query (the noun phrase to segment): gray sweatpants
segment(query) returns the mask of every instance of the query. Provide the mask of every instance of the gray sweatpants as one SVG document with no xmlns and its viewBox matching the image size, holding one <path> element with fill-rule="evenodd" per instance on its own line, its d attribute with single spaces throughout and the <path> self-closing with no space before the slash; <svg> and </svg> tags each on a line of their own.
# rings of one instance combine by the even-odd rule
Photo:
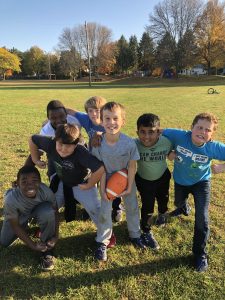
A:
<svg viewBox="0 0 225 300">
<path fill-rule="evenodd" d="M 140 227 L 140 217 L 138 203 L 136 193 L 136 187 L 135 182 L 132 187 L 132 189 L 131 193 L 127 196 L 123 197 L 125 207 L 127 224 L 130 239 L 131 238 L 139 238 L 141 234 Z M 102 199 L 101 202 L 100 214 L 99 215 L 97 235 L 96 241 L 108 245 L 112 232 L 112 219 L 111 215 L 112 211 L 112 201 L 109 201 Z"/>
<path fill-rule="evenodd" d="M 31 214 L 27 215 L 23 215 L 19 216 L 19 224 L 26 230 L 29 219 L 34 218 L 40 228 L 41 234 L 41 238 L 40 236 L 41 241 L 45 243 L 55 235 L 55 212 L 50 202 L 44 202 L 39 204 L 32 210 Z M 17 238 L 17 237 L 14 232 L 9 221 L 10 220 L 4 220 L 3 223 L 1 231 L 0 240 L 0 244 L 6 247 L 13 243 Z"/>
<path fill-rule="evenodd" d="M 73 189 L 73 193 L 74 197 L 85 209 L 89 215 L 92 220 L 96 225 L 97 227 L 98 221 L 98 217 L 100 209 L 100 201 L 98 197 L 98 191 L 96 187 L 93 187 L 87 190 L 82 190 L 77 186 L 75 186 L 71 189 Z M 60 182 L 58 188 L 58 189 L 55 195 L 58 208 L 60 208 L 64 206 L 64 200 L 63 185 L 61 181 Z"/>
</svg>

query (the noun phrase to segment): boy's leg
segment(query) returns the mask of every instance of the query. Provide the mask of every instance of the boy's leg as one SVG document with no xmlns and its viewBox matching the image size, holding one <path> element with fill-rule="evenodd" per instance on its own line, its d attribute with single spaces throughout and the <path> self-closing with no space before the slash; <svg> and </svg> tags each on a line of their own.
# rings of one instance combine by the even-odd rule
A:
<svg viewBox="0 0 225 300">
<path fill-rule="evenodd" d="M 150 181 L 143 179 L 137 174 L 136 175 L 135 179 L 137 187 L 141 197 L 142 206 L 141 209 L 141 228 L 144 232 L 148 232 L 150 230 L 151 224 L 151 220 L 150 220 L 154 212 L 155 194 L 155 189 L 154 184 Z"/>
<path fill-rule="evenodd" d="M 206 256 L 206 246 L 207 240 L 209 236 L 209 219 L 208 210 L 210 198 L 210 181 L 204 181 L 196 184 L 192 186 L 192 192 L 194 197 L 195 207 L 195 226 L 194 231 L 193 248 L 193 252 L 196 257 L 201 256 Z"/>
<path fill-rule="evenodd" d="M 1 231 L 0 240 L 0 244 L 5 247 L 7 247 L 13 243 L 17 238 L 17 236 L 14 232 L 9 221 L 4 219 Z M 24 215 L 19 217 L 19 224 L 25 229 L 26 229 L 28 222 L 28 221 L 31 216 L 24 216 Z"/>
<path fill-rule="evenodd" d="M 135 183 L 133 183 L 132 190 L 130 194 L 129 195 L 124 197 L 124 201 L 126 213 L 127 224 L 129 235 L 131 239 L 136 238 L 140 238 L 141 233 L 140 228 L 140 219 L 139 210 L 136 192 L 137 192 Z"/>
<path fill-rule="evenodd" d="M 59 183 L 57 192 L 55 194 L 57 205 L 58 209 L 61 209 L 59 208 L 64 207 L 65 201 L 64 197 L 63 184 L 61 180 Z"/>
<path fill-rule="evenodd" d="M 182 215 L 188 216 L 190 213 L 191 208 L 190 207 L 188 203 L 188 196 L 190 192 L 190 188 L 189 186 L 185 186 L 178 184 L 175 181 L 175 199 L 174 203 L 177 208 L 169 214 L 173 217 L 178 216 L 184 214 Z"/>
<path fill-rule="evenodd" d="M 158 184 L 157 188 L 156 197 L 158 205 L 158 210 L 159 214 L 163 214 L 168 211 L 169 193 L 169 187 L 171 176 L 171 174 L 169 170 L 167 169 L 160 179 L 158 180 Z"/>
<path fill-rule="evenodd" d="M 91 189 L 85 190 L 81 190 L 78 186 L 74 186 L 76 187 L 73 187 L 73 192 L 74 196 L 83 206 L 90 216 L 92 220 L 96 225 L 97 227 L 98 223 L 98 219 L 101 203 L 98 197 L 98 191 L 96 187 L 92 187 Z"/>
<path fill-rule="evenodd" d="M 55 235 L 55 212 L 50 202 L 43 202 L 36 206 L 32 212 L 32 216 L 36 221 L 40 228 L 41 234 L 40 238 L 42 242 L 46 243 L 49 240 Z"/>
<path fill-rule="evenodd" d="M 117 222 L 121 222 L 122 220 L 122 215 L 121 202 L 121 198 L 116 198 L 112 203 L 112 217 L 113 221 Z"/>
<path fill-rule="evenodd" d="M 101 202 L 101 206 L 99 214 L 98 222 L 97 235 L 96 241 L 99 243 L 102 243 L 106 245 L 106 247 L 109 243 L 110 238 L 112 234 L 112 220 L 111 215 L 112 205 L 112 201 L 103 200 L 102 198 Z"/>
</svg>

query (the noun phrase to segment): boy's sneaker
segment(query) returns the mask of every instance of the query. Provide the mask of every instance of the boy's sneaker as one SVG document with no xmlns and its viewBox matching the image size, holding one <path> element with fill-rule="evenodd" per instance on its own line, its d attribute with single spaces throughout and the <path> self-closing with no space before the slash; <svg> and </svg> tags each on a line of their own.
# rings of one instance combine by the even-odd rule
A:
<svg viewBox="0 0 225 300">
<path fill-rule="evenodd" d="M 149 247 L 154 250 L 158 250 L 160 247 L 158 243 L 155 239 L 152 233 L 150 232 L 146 232 L 141 235 L 141 237 L 142 241 L 145 246 Z"/>
<path fill-rule="evenodd" d="M 95 258 L 98 260 L 103 261 L 107 261 L 107 246 L 105 244 L 101 243 L 97 243 L 97 248 L 95 252 Z"/>
<path fill-rule="evenodd" d="M 185 204 L 185 205 L 181 207 L 176 209 L 170 213 L 171 218 L 172 217 L 174 217 L 184 214 L 182 215 L 189 216 L 189 214 L 190 216 L 191 208 L 189 204 Z"/>
<path fill-rule="evenodd" d="M 116 237 L 114 233 L 112 231 L 111 239 L 110 237 L 109 244 L 107 246 L 107 250 L 109 248 L 113 248 L 116 244 Z"/>
<path fill-rule="evenodd" d="M 122 215 L 123 213 L 121 209 L 117 210 L 113 210 L 112 213 L 112 220 L 115 222 L 121 222 L 122 220 Z"/>
<path fill-rule="evenodd" d="M 50 271 L 54 269 L 54 257 L 50 251 L 47 251 L 43 253 L 41 257 L 41 267 L 43 271 Z"/>
<path fill-rule="evenodd" d="M 137 248 L 139 248 L 143 250 L 147 249 L 146 248 L 146 247 L 141 238 L 130 238 L 131 243 Z"/>
<path fill-rule="evenodd" d="M 207 270 L 208 266 L 208 263 L 207 258 L 204 254 L 204 256 L 200 256 L 196 257 L 196 265 L 195 263 L 196 271 L 199 272 L 203 272 Z"/>
<path fill-rule="evenodd" d="M 156 220 L 156 224 L 157 226 L 161 226 L 161 227 L 165 226 L 166 222 L 166 214 L 159 214 Z"/>
</svg>

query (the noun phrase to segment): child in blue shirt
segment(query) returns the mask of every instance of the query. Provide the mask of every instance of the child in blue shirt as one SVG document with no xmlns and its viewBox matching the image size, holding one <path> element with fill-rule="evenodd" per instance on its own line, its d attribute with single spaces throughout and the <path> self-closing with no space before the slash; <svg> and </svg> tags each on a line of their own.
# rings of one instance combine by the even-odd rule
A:
<svg viewBox="0 0 225 300">
<path fill-rule="evenodd" d="M 218 122 L 216 117 L 210 113 L 201 113 L 196 116 L 192 122 L 191 131 L 187 131 L 178 129 L 167 129 L 163 130 L 163 135 L 167 137 L 172 143 L 176 153 L 176 157 L 174 163 L 174 168 L 173 175 L 175 183 L 175 204 L 181 212 L 186 210 L 188 195 L 192 194 L 194 198 L 195 210 L 195 222 L 193 244 L 192 250 L 195 258 L 195 266 L 197 271 L 202 272 L 208 268 L 206 246 L 209 234 L 209 221 L 208 210 L 210 199 L 210 182 L 211 172 L 210 165 L 212 159 L 225 160 L 225 144 L 218 142 L 212 140 L 213 134 L 217 127 Z"/>
</svg>

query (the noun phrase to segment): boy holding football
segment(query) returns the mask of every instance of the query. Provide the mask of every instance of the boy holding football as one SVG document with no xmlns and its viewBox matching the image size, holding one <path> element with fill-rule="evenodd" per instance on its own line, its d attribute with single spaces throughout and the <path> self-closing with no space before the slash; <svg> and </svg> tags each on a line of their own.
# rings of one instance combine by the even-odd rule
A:
<svg viewBox="0 0 225 300">
<path fill-rule="evenodd" d="M 95 258 L 102 261 L 107 261 L 107 247 L 112 231 L 112 222 L 111 215 L 112 201 L 109 201 L 106 194 L 106 189 L 107 179 L 115 172 L 125 168 L 128 170 L 128 182 L 126 190 L 118 196 L 123 197 L 125 206 L 128 229 L 130 240 L 135 246 L 141 249 L 146 249 L 146 245 L 144 245 L 141 238 L 139 212 L 138 204 L 136 194 L 136 187 L 134 181 L 136 170 L 136 162 L 139 158 L 139 154 L 135 143 L 133 139 L 124 134 L 120 131 L 125 122 L 125 112 L 124 108 L 121 104 L 114 102 L 107 102 L 101 109 L 101 118 L 102 124 L 105 130 L 105 133 L 103 133 L 101 143 L 99 147 L 92 148 L 92 154 L 104 163 L 105 167 L 105 172 L 100 181 L 101 204 L 97 235 L 96 242 L 97 240 L 97 249 L 95 253 Z"/>
</svg>

